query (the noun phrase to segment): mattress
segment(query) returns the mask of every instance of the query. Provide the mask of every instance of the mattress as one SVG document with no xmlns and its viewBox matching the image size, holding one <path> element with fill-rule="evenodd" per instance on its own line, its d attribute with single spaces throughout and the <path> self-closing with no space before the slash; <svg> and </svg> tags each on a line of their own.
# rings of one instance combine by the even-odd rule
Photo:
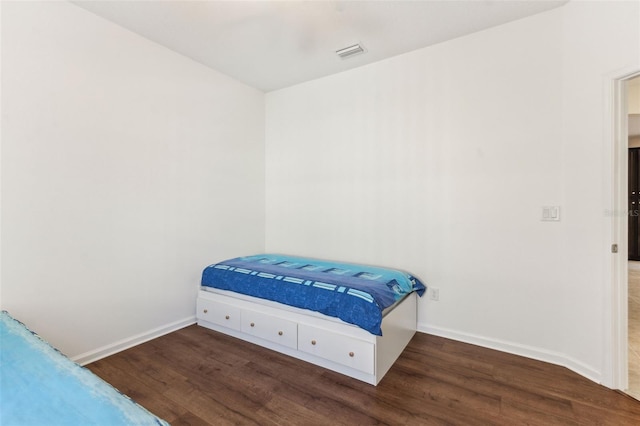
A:
<svg viewBox="0 0 640 426">
<path fill-rule="evenodd" d="M 3 426 L 21 425 L 168 425 L 88 370 L 73 362 L 19 322 L 4 311 L 0 315 L 0 422 Z"/>
<path fill-rule="evenodd" d="M 204 289 L 208 287 L 231 291 L 321 313 L 355 325 L 376 335 L 382 335 L 381 324 L 384 313 L 409 293 L 416 292 L 422 297 L 426 289 L 423 283 L 411 274 L 399 270 L 370 266 L 275 254 L 262 254 L 225 260 L 207 267 L 203 271 L 201 284 Z"/>
</svg>

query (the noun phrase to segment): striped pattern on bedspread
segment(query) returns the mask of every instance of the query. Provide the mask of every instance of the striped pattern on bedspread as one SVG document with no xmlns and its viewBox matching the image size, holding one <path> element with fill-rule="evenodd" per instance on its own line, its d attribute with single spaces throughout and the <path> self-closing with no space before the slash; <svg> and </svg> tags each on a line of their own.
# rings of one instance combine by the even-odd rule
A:
<svg viewBox="0 0 640 426">
<path fill-rule="evenodd" d="M 231 259 L 211 265 L 204 269 L 202 276 L 202 286 L 228 290 L 289 305 L 322 313 L 358 326 L 376 335 L 382 335 L 381 326 L 383 311 L 415 290 L 421 297 L 426 287 L 416 278 L 408 273 L 390 269 L 361 265 L 324 261 L 316 259 L 270 254 L 264 254 Z"/>
</svg>

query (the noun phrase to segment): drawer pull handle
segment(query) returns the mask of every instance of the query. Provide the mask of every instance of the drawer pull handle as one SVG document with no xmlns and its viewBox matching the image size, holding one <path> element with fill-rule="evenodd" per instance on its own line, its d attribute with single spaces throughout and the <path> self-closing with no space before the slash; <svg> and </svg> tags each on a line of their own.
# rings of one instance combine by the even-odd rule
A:
<svg viewBox="0 0 640 426">
<path fill-rule="evenodd" d="M 254 327 L 255 325 L 252 321 L 250 324 L 251 327 Z"/>
<path fill-rule="evenodd" d="M 209 310 L 205 309 L 203 311 L 205 314 L 209 312 L 207 311 Z"/>
<path fill-rule="evenodd" d="M 278 334 L 280 336 L 284 335 L 283 334 L 283 331 L 279 331 Z"/>
<path fill-rule="evenodd" d="M 225 317 L 226 320 L 229 320 L 230 318 L 229 314 L 228 316 L 227 314 Z"/>
<path fill-rule="evenodd" d="M 311 344 L 314 345 L 316 345 L 316 340 L 311 340 Z"/>
<path fill-rule="evenodd" d="M 354 357 L 355 353 L 354 355 L 354 352 L 349 352 L 349 357 Z"/>
</svg>

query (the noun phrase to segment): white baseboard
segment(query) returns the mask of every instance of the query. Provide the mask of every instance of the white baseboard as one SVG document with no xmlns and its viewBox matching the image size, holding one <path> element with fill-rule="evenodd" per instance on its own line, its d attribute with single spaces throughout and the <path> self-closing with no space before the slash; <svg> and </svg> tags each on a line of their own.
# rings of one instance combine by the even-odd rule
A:
<svg viewBox="0 0 640 426">
<path fill-rule="evenodd" d="M 462 332 L 435 326 L 430 326 L 423 323 L 418 323 L 417 331 L 480 346 L 549 363 L 565 367 L 599 384 L 602 384 L 602 374 L 594 369 L 564 354 L 524 345 L 517 344 Z"/>
<path fill-rule="evenodd" d="M 579 361 L 560 353 L 544 350 L 526 345 L 522 345 L 439 327 L 418 323 L 417 331 L 484 347 L 565 367 L 597 383 L 601 384 L 601 373 Z M 148 341 L 196 323 L 196 317 L 192 316 L 139 334 L 82 354 L 71 359 L 82 366 Z"/>
<path fill-rule="evenodd" d="M 127 349 L 156 338 L 180 329 L 196 323 L 196 317 L 192 316 L 187 318 L 177 321 L 119 341 L 113 343 L 102 347 L 79 355 L 72 358 L 72 360 L 81 365 L 85 365 Z"/>
</svg>

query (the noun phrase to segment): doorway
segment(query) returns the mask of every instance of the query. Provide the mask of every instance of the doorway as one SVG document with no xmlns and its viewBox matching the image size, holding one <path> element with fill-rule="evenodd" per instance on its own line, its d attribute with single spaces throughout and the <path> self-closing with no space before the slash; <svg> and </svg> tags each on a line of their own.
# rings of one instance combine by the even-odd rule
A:
<svg viewBox="0 0 640 426">
<path fill-rule="evenodd" d="M 627 81 L 626 88 L 627 112 L 628 168 L 628 232 L 627 305 L 627 350 L 628 386 L 625 392 L 631 396 L 640 400 L 640 75 Z"/>
<path fill-rule="evenodd" d="M 629 142 L 628 160 L 628 214 L 629 218 L 628 229 L 628 261 L 640 261 L 640 147 L 633 147 Z M 629 139 L 631 139 L 631 135 L 629 132 Z"/>
</svg>

